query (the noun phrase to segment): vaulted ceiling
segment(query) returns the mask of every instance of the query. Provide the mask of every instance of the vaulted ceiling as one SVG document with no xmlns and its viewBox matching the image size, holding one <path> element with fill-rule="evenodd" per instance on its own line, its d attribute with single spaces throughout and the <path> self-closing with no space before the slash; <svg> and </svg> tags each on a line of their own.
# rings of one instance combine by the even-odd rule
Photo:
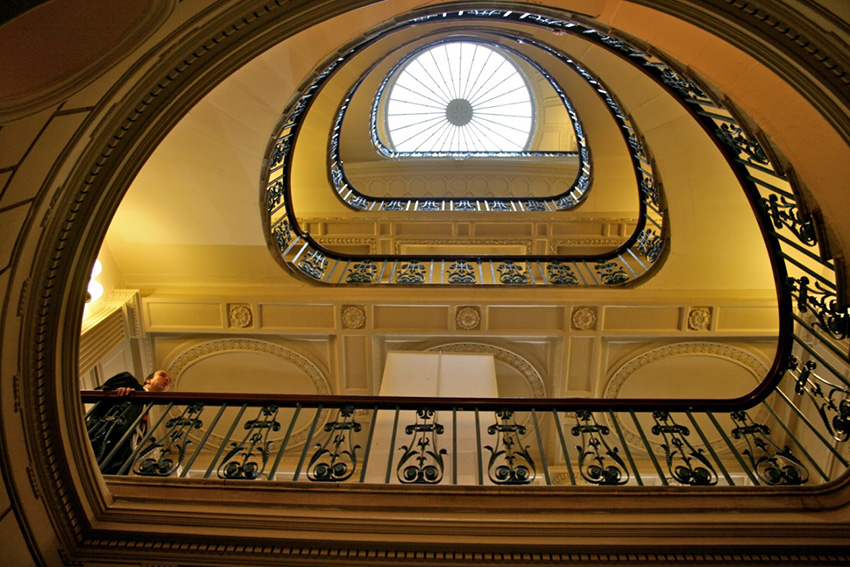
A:
<svg viewBox="0 0 850 567">
<path fill-rule="evenodd" d="M 303 85 L 341 48 L 422 3 L 397 2 L 350 11 L 278 42 L 221 81 L 175 125 L 143 166 L 114 217 L 101 253 L 111 288 L 140 290 L 144 305 L 144 324 L 154 343 L 154 364 L 168 366 L 202 342 L 242 335 L 276 343 L 306 355 L 329 377 L 333 393 L 372 393 L 378 390 L 386 352 L 395 349 L 419 350 L 453 344 L 501 349 L 529 361 L 550 395 L 602 396 L 621 365 L 666 343 L 695 342 L 742 349 L 769 367 L 777 324 L 772 270 L 754 215 L 738 180 L 706 132 L 669 92 L 629 62 L 579 37 L 522 25 L 490 25 L 481 32 L 519 35 L 545 43 L 584 66 L 609 88 L 645 139 L 666 199 L 670 231 L 664 261 L 636 286 L 605 289 L 522 289 L 507 287 L 365 288 L 308 284 L 280 265 L 269 248 L 263 226 L 264 163 L 276 125 Z M 573 210 L 548 213 L 371 213 L 349 209 L 335 195 L 328 171 L 327 147 L 332 121 L 342 97 L 367 68 L 410 40 L 410 30 L 383 41 L 340 69 L 312 106 L 293 157 L 292 196 L 301 223 L 319 243 L 347 254 L 592 254 L 617 247 L 633 233 L 638 220 L 638 189 L 626 142 L 598 93 L 582 77 L 546 56 L 537 56 L 572 100 L 588 138 L 594 177 L 586 200 Z M 382 163 L 370 143 L 365 118 L 345 129 L 342 146 L 362 184 L 401 178 L 455 182 L 460 197 L 500 186 L 529 188 L 564 174 L 550 163 L 526 170 L 487 160 L 442 161 L 442 165 Z M 713 52 L 713 37 L 645 8 L 617 3 L 571 2 L 565 19 L 586 10 L 613 24 L 638 29 L 657 26 L 651 37 L 663 45 L 677 46 L 671 60 L 739 89 L 740 71 L 763 73 L 759 65 L 739 52 Z M 669 383 L 702 361 L 689 355 L 658 370 Z M 520 379 L 522 371 L 503 364 L 502 381 Z M 371 98 L 363 94 L 352 115 L 363 117 Z M 233 308 L 248 309 L 249 323 L 233 322 Z M 746 110 L 758 114 L 772 99 Z M 435 24 L 424 32 L 447 33 Z M 688 48 L 674 39 L 688 35 Z"/>
</svg>

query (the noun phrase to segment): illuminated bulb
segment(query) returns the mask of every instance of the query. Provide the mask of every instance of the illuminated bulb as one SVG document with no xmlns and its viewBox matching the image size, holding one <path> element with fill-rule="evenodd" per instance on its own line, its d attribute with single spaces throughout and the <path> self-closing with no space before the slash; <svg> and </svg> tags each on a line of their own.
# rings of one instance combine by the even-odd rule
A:
<svg viewBox="0 0 850 567">
<path fill-rule="evenodd" d="M 100 298 L 103 295 L 104 291 L 103 285 L 95 280 L 91 280 L 88 285 L 87 290 L 91 297 L 91 301 L 93 302 Z"/>
<path fill-rule="evenodd" d="M 91 277 L 94 278 L 101 274 L 102 270 L 102 264 L 99 259 L 96 259 L 91 273 Z"/>
</svg>

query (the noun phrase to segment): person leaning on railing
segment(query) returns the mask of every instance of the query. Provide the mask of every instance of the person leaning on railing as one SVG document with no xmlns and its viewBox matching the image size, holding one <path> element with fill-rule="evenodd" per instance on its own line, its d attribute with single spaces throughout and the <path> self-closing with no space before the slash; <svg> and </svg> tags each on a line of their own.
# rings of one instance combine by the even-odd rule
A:
<svg viewBox="0 0 850 567">
<path fill-rule="evenodd" d="M 144 410 L 145 405 L 141 403 L 128 403 L 127 397 L 136 391 L 159 392 L 168 392 L 172 378 L 166 370 L 157 370 L 150 374 L 141 385 L 130 372 L 122 372 L 110 378 L 96 389 L 107 391 L 115 391 L 119 397 L 111 400 L 103 400 L 96 405 L 86 418 L 89 437 L 103 474 L 117 474 L 131 454 L 138 441 L 143 437 L 148 422 L 147 415 L 138 420 L 139 416 Z M 124 440 L 124 435 L 138 421 L 135 433 Z M 108 462 L 102 462 L 120 443 L 122 443 Z"/>
</svg>

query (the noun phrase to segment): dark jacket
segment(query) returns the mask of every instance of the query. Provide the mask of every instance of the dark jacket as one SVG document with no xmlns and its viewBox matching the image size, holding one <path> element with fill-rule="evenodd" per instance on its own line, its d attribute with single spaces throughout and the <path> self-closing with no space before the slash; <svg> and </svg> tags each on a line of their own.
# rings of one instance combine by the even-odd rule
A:
<svg viewBox="0 0 850 567">
<path fill-rule="evenodd" d="M 117 474 L 133 453 L 133 433 L 121 441 L 131 428 L 136 429 L 144 422 L 139 419 L 144 409 L 144 404 L 125 398 L 100 400 L 86 416 L 87 431 L 102 474 Z M 133 375 L 128 372 L 122 372 L 112 377 L 96 389 L 109 391 L 124 387 L 143 391 L 143 387 Z M 109 457 L 117 445 L 118 449 Z"/>
</svg>

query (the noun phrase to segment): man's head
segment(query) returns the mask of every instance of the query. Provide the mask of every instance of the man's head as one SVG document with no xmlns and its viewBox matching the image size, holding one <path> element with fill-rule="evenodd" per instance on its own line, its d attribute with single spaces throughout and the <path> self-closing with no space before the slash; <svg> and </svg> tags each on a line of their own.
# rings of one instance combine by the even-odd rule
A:
<svg viewBox="0 0 850 567">
<path fill-rule="evenodd" d="M 146 391 L 153 392 L 167 392 L 170 386 L 171 377 L 166 370 L 157 370 L 149 375 L 146 379 L 143 387 Z"/>
</svg>

